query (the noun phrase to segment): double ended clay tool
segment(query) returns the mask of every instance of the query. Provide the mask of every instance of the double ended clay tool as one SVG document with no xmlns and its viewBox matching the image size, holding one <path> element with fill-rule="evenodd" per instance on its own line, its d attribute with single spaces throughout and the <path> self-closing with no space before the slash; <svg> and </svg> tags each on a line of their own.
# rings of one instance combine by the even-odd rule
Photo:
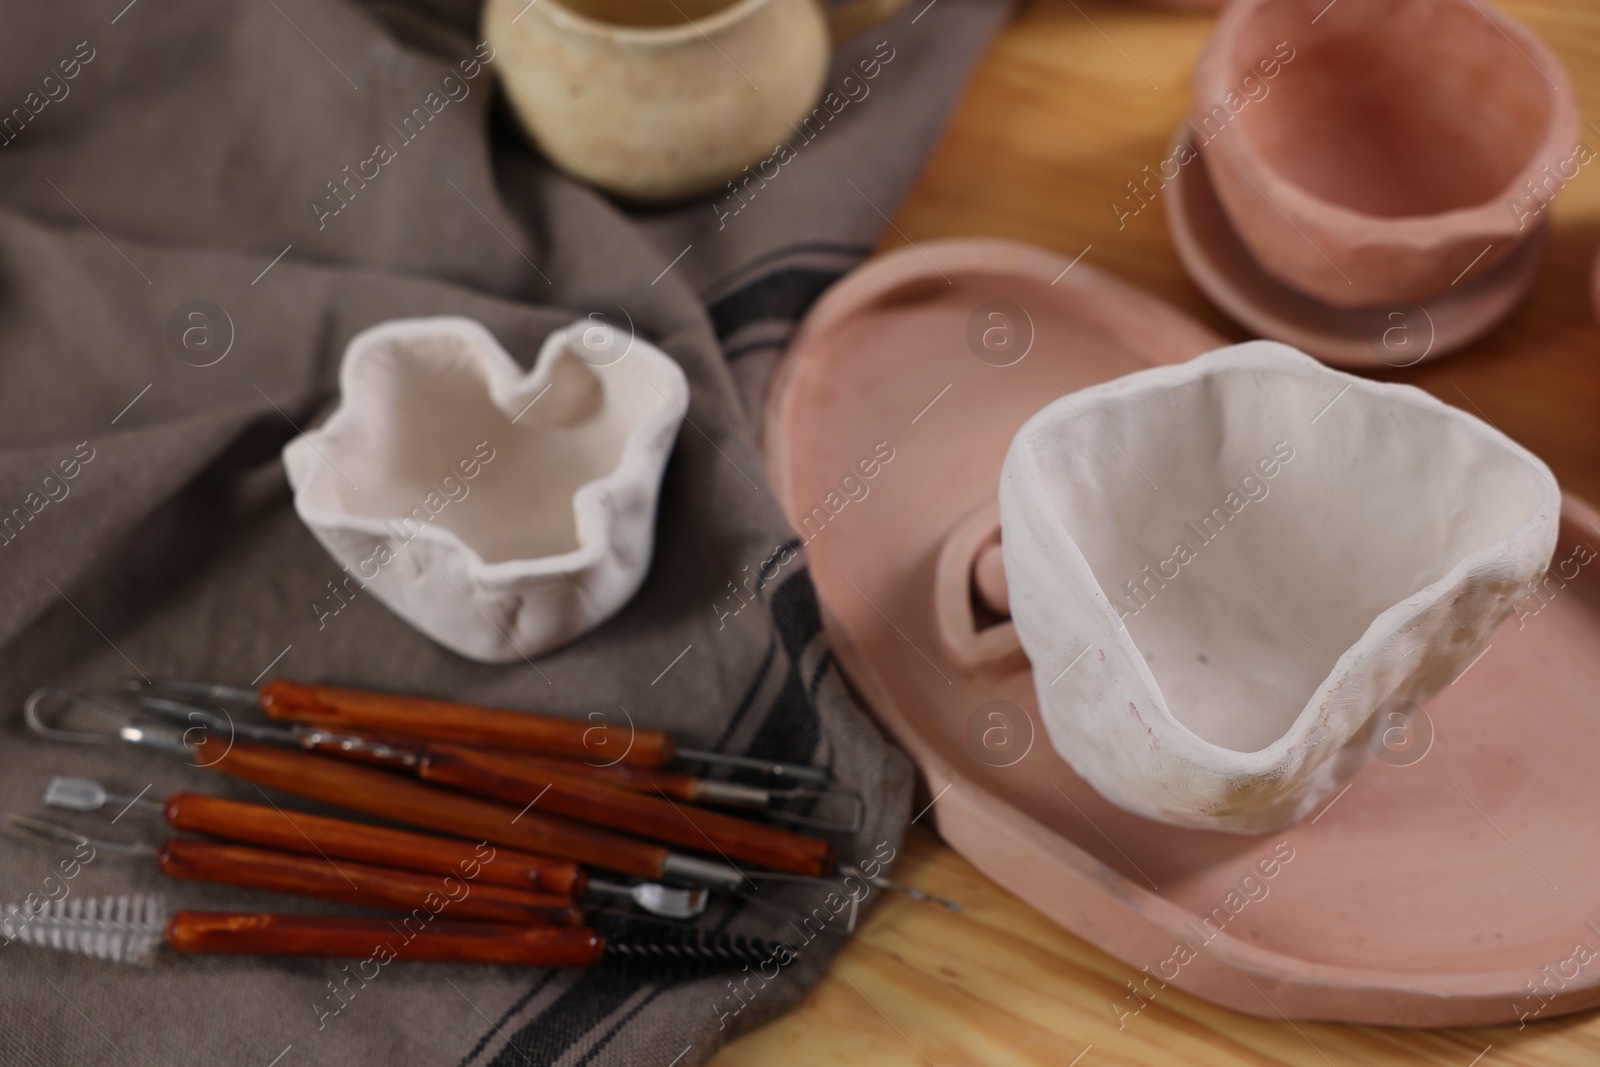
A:
<svg viewBox="0 0 1600 1067">
<path fill-rule="evenodd" d="M 832 868 L 832 849 L 822 840 L 705 809 L 682 806 L 668 797 L 621 789 L 582 775 L 526 764 L 517 753 L 505 754 L 437 740 L 377 740 L 308 727 L 243 726 L 198 707 L 160 697 L 140 696 L 139 705 L 170 719 L 216 730 L 221 735 L 240 732 L 255 739 L 401 771 L 432 783 L 517 804 L 538 803 L 540 810 L 689 849 L 716 852 L 730 863 L 744 863 L 795 874 L 820 876 Z"/>
<path fill-rule="evenodd" d="M 677 760 L 712 764 L 759 772 L 775 779 L 818 784 L 828 782 L 827 772 L 803 765 L 679 747 L 666 732 L 617 727 L 538 713 L 490 708 L 447 701 L 328 685 L 274 680 L 257 689 L 199 682 L 161 679 L 145 687 L 159 694 L 255 707 L 272 719 L 334 727 L 351 732 L 388 731 L 467 744 L 647 767 L 663 767 Z"/>
<path fill-rule="evenodd" d="M 164 902 L 157 895 L 57 900 L 38 912 L 15 905 L 0 906 L 0 939 L 86 954 L 95 958 L 133 963 L 149 962 L 163 941 L 179 952 L 372 959 L 379 961 L 462 962 L 543 967 L 584 968 L 610 957 L 655 961 L 670 965 L 719 970 L 792 959 L 795 950 L 785 944 L 725 935 L 708 935 L 693 928 L 660 930 L 623 939 L 609 939 L 586 927 L 520 925 L 435 919 L 415 930 L 382 918 L 201 911 L 181 911 L 168 918 Z"/>
<path fill-rule="evenodd" d="M 653 880 L 663 878 L 732 889 L 746 881 L 744 875 L 732 866 L 677 853 L 648 842 L 554 816 L 491 801 L 412 781 L 382 770 L 295 751 L 242 741 L 221 742 L 205 736 L 203 727 L 182 730 L 163 724 L 140 723 L 122 710 L 98 700 L 60 690 L 41 689 L 31 693 L 24 705 L 24 717 L 31 732 L 51 740 L 97 744 L 123 742 L 154 748 L 283 792 L 399 823 L 475 839 Z M 40 705 L 52 698 L 71 708 L 89 708 L 118 725 L 113 733 L 67 730 L 46 723 Z"/>
<path fill-rule="evenodd" d="M 138 724 L 123 710 L 93 698 L 53 688 L 32 692 L 23 707 L 28 729 L 42 737 L 63 742 L 100 744 L 124 741 L 191 758 L 200 766 L 215 766 L 229 774 L 296 795 L 397 822 L 532 852 L 554 855 L 648 879 L 662 879 L 732 891 L 765 879 L 830 881 L 825 874 L 747 870 L 669 851 L 652 844 L 552 816 L 532 816 L 530 803 L 520 808 L 406 780 L 388 772 L 291 751 L 235 741 L 227 745 L 202 737 L 216 723 L 196 708 L 185 713 L 200 717 L 198 723 L 181 732 L 169 726 Z M 85 707 L 119 724 L 114 733 L 68 730 L 45 722 L 40 706 L 51 697 L 71 708 Z M 649 886 L 629 887 L 636 904 L 660 896 Z M 898 884 L 885 881 L 879 887 L 923 898 Z M 240 733 L 273 732 L 270 728 L 236 725 Z M 829 873 L 852 874 L 851 868 L 836 867 Z M 190 734 L 202 734 L 201 741 L 188 742 Z"/>
<path fill-rule="evenodd" d="M 683 888 L 647 882 L 629 886 L 592 878 L 576 863 L 499 847 L 485 859 L 480 846 L 463 840 L 422 834 L 253 803 L 181 791 L 168 797 L 164 804 L 146 806 L 163 815 L 171 829 L 292 852 L 314 854 L 330 861 L 346 860 L 422 873 L 457 876 L 476 867 L 475 882 L 575 897 L 585 892 L 628 898 L 648 913 L 675 919 L 691 918 L 705 911 L 709 896 L 704 888 Z M 42 798 L 47 807 L 83 812 L 99 810 L 108 795 L 102 786 L 88 778 L 52 778 Z"/>
<path fill-rule="evenodd" d="M 621 763 L 602 767 L 582 760 L 524 752 L 499 754 L 531 769 L 562 773 L 596 780 L 617 789 L 662 796 L 688 803 L 754 811 L 771 819 L 824 832 L 855 835 L 864 825 L 865 800 L 858 792 L 835 787 L 823 788 L 808 786 L 771 788 L 724 780 L 703 778 L 670 769 L 629 766 Z M 846 813 L 834 819 L 787 810 L 777 805 L 787 802 L 841 805 Z"/>
<path fill-rule="evenodd" d="M 657 795 L 681 802 L 760 814 L 767 819 L 822 832 L 855 835 L 864 825 L 866 804 L 859 792 L 834 786 L 760 786 L 742 782 L 705 778 L 672 769 L 596 763 L 562 756 L 461 745 L 474 751 L 493 752 L 500 759 L 513 762 L 527 772 L 549 771 L 629 792 Z M 363 730 L 359 734 L 339 733 L 329 727 L 289 724 L 282 728 L 295 734 L 300 747 L 329 753 L 337 749 L 343 757 L 382 766 L 414 767 L 419 750 L 430 743 L 430 739 L 414 735 Z M 139 705 L 171 715 L 176 707 L 190 709 L 195 705 L 156 696 L 139 695 Z M 780 806 L 789 803 L 810 804 L 814 810 L 802 812 Z M 817 807 L 836 812 L 836 816 L 815 813 Z"/>
<path fill-rule="evenodd" d="M 458 899 L 451 897 L 444 882 L 453 876 L 462 887 L 470 884 L 460 872 L 445 877 L 349 861 L 337 864 L 325 859 L 252 846 L 175 837 L 159 845 L 112 842 L 92 838 L 53 823 L 8 813 L 8 819 L 15 825 L 49 839 L 101 849 L 151 855 L 168 877 L 269 891 L 370 908 L 402 912 L 428 908 L 427 899 L 448 900 L 452 917 L 504 923 L 581 926 L 584 914 L 571 898 L 490 884 L 474 885 Z"/>
</svg>

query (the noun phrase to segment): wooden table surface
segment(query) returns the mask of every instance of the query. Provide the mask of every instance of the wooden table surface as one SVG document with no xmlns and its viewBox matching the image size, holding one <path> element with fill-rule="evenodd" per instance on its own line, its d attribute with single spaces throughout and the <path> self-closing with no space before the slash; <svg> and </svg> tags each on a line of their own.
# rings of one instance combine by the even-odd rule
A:
<svg viewBox="0 0 1600 1067">
<path fill-rule="evenodd" d="M 1600 1063 L 1600 1013 L 1593 1012 L 1516 1027 L 1429 1031 L 1275 1021 L 1240 1015 L 1171 988 L 1120 1030 L 1108 1006 L 1137 972 L 1061 929 L 990 881 L 931 834 L 915 826 L 895 873 L 897 878 L 963 902 L 960 915 L 890 894 L 871 913 L 820 984 L 795 1010 L 734 1043 L 713 1061 L 719 1067 L 784 1067 L 816 1064 L 949 1067 L 1031 1065 L 1287 1064 L 1320 1067 L 1379 1064 L 1557 1067 Z M 1213 21 L 1211 16 L 1163 12 L 1102 0 L 1029 0 L 981 59 L 943 138 L 881 247 L 948 236 L 999 236 L 1036 243 L 1092 263 L 1161 296 L 1233 340 L 1250 336 L 1215 310 L 1187 278 L 1171 247 L 1160 202 L 1120 226 L 1110 205 L 1145 165 L 1158 163 L 1187 108 L 1191 67 Z M 1501 327 L 1463 351 L 1387 378 L 1413 383 L 1490 421 L 1546 459 L 1567 490 L 1600 502 L 1600 334 L 1589 299 L 1590 264 L 1600 237 L 1600 167 L 1585 167 L 1551 208 L 1553 227 L 1543 266 L 1526 301 Z M 1591 0 L 1499 0 L 1497 7 L 1532 27 L 1561 56 L 1575 84 L 1587 143 L 1600 149 L 1600 45 L 1600 5 Z"/>
</svg>

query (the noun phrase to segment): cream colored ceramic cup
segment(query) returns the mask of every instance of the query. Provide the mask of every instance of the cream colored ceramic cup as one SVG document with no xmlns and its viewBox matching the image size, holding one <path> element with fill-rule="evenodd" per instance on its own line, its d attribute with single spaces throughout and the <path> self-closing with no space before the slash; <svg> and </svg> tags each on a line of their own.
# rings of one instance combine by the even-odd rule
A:
<svg viewBox="0 0 1600 1067">
<path fill-rule="evenodd" d="M 523 126 L 549 159 L 575 176 L 627 199 L 666 202 L 718 188 L 790 138 L 820 96 L 830 56 L 830 41 L 865 28 L 898 10 L 904 0 L 856 0 L 828 13 L 814 0 L 507 0 L 487 0 L 482 32 L 495 51 L 494 67 Z"/>
</svg>

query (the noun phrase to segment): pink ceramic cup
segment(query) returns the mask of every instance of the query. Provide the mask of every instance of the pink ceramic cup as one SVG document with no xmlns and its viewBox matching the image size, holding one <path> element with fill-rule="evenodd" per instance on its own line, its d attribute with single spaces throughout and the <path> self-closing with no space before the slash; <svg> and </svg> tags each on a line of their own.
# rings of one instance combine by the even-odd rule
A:
<svg viewBox="0 0 1600 1067">
<path fill-rule="evenodd" d="M 1466 272 L 1476 276 L 1503 258 L 1545 220 L 1549 201 L 1596 153 L 1580 139 L 1579 116 L 1568 76 L 1556 56 L 1526 28 L 1473 0 L 1236 0 L 1225 9 L 1196 66 L 1193 121 L 1200 151 L 1226 213 L 1246 246 L 1265 269 L 1290 286 L 1338 308 L 1419 302 L 1442 292 Z"/>
</svg>

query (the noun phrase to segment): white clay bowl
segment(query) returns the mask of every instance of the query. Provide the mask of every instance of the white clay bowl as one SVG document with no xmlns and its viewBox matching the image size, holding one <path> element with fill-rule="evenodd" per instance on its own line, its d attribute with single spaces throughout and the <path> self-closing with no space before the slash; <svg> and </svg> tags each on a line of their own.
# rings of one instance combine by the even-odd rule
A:
<svg viewBox="0 0 1600 1067">
<path fill-rule="evenodd" d="M 1216 350 L 1186 363 L 1143 371 L 1063 397 L 1035 414 L 1015 435 L 1004 464 L 998 497 L 1010 608 L 1053 747 L 1102 795 L 1125 810 L 1178 826 L 1254 834 L 1293 823 L 1333 796 L 1368 761 L 1375 733 L 1394 724 L 1380 709 L 1418 706 L 1467 668 L 1547 567 L 1554 549 L 1561 506 L 1557 483 L 1543 463 L 1492 427 L 1411 387 L 1379 383 L 1335 371 L 1280 343 L 1254 342 Z"/>
<path fill-rule="evenodd" d="M 525 373 L 484 327 L 467 318 L 442 317 L 384 322 L 352 338 L 342 360 L 340 405 L 320 427 L 292 441 L 282 454 L 299 516 L 328 551 L 365 589 L 422 633 L 463 656 L 490 663 L 534 656 L 574 639 L 616 613 L 635 594 L 650 566 L 660 482 L 689 398 L 685 375 L 671 357 L 643 341 L 583 320 L 546 338 L 532 370 Z"/>
</svg>

